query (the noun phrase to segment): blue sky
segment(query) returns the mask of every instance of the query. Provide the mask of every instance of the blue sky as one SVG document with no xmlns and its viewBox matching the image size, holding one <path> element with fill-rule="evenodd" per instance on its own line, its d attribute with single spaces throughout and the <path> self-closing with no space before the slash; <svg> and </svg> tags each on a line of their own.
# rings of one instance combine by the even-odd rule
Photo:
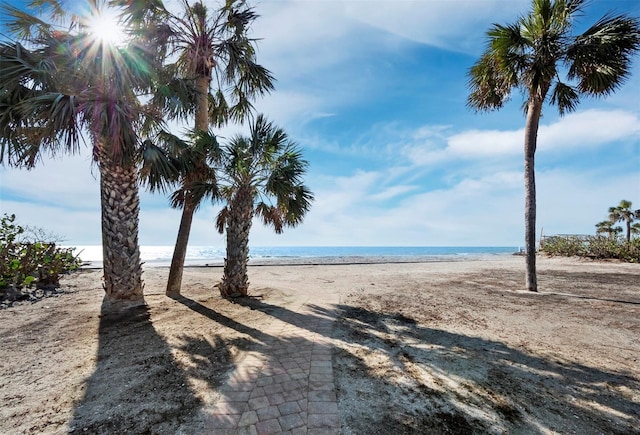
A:
<svg viewBox="0 0 640 435">
<path fill-rule="evenodd" d="M 525 120 L 521 110 L 522 97 L 516 91 L 510 104 L 498 112 L 475 113 L 466 107 L 467 71 L 483 51 L 486 31 L 492 23 L 510 23 L 529 10 L 530 1 L 481 0 L 363 1 L 261 1 L 253 3 L 261 16 L 254 24 L 253 35 L 260 38 L 257 59 L 277 77 L 276 91 L 256 103 L 256 108 L 285 129 L 300 146 L 310 166 L 306 181 L 317 198 L 303 224 L 279 235 L 255 222 L 250 238 L 252 246 L 500 246 L 524 245 L 523 129 Z M 606 99 L 584 99 L 576 112 L 560 118 L 555 108 L 546 107 L 541 123 L 536 157 L 538 234 L 594 233 L 596 223 L 607 218 L 607 208 L 626 198 L 640 208 L 640 58 L 635 57 L 632 76 L 616 94 Z M 15 213 L 22 224 L 44 227 L 74 245 L 101 243 L 98 171 L 90 162 L 88 150 L 84 155 L 46 159 L 31 172 L 1 167 L 1 213 Z M 141 245 L 173 245 L 180 216 L 162 195 L 141 192 L 140 237 Z M 224 246 L 224 237 L 215 232 L 214 221 L 219 205 L 206 205 L 196 215 L 189 244 Z M 593 1 L 576 28 L 583 29 L 609 10 L 640 16 L 640 3 L 634 0 Z M 224 137 L 245 130 L 239 125 L 218 131 Z"/>
</svg>

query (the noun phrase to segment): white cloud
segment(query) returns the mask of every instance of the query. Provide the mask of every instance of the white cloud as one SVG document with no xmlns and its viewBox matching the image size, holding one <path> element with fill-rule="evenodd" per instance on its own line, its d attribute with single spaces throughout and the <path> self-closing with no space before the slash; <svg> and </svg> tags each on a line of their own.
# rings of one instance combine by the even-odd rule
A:
<svg viewBox="0 0 640 435">
<path fill-rule="evenodd" d="M 546 151 L 580 147 L 595 147 L 607 144 L 622 139 L 635 136 L 637 139 L 640 132 L 640 117 L 636 114 L 620 110 L 605 111 L 594 109 L 570 114 L 548 126 L 541 126 L 538 139 L 539 149 Z"/>
<path fill-rule="evenodd" d="M 504 155 L 520 153 L 523 145 L 524 129 L 515 131 L 481 130 L 472 130 L 453 135 L 448 138 L 447 154 L 458 157 L 473 157 L 485 155 Z"/>
<path fill-rule="evenodd" d="M 592 109 L 567 115 L 550 124 L 541 123 L 538 134 L 538 152 L 562 152 L 577 148 L 608 146 L 611 142 L 631 138 L 637 138 L 640 133 L 640 117 L 636 114 L 621 110 L 600 110 Z M 416 165 L 431 165 L 445 160 L 507 157 L 523 154 L 524 128 L 515 130 L 469 130 L 447 136 L 442 134 L 438 137 L 429 134 L 424 140 L 423 127 L 417 130 L 414 141 L 403 148 L 403 154 Z"/>
<path fill-rule="evenodd" d="M 99 198 L 97 196 L 98 208 L 79 209 L 75 207 L 69 209 L 62 206 L 32 202 L 7 200 L 3 197 L 1 213 L 16 214 L 16 222 L 20 225 L 41 228 L 48 234 L 52 235 L 66 243 L 77 244 L 100 244 L 100 221 Z"/>
<path fill-rule="evenodd" d="M 392 199 L 405 194 L 412 191 L 416 190 L 418 186 L 412 185 L 397 185 L 385 189 L 379 193 L 372 195 L 371 199 L 375 201 L 382 201 Z"/>
<path fill-rule="evenodd" d="M 280 236 L 256 222 L 251 233 L 252 246 L 331 245 L 520 245 L 522 240 L 524 216 L 524 191 L 521 171 L 489 170 L 483 175 L 469 175 L 448 186 L 428 191 L 423 187 L 405 184 L 393 176 L 403 171 L 393 166 L 380 171 L 356 171 L 349 175 L 319 179 L 311 186 L 317 197 L 309 214 L 301 226 L 287 230 Z M 624 198 L 640 204 L 637 188 L 640 181 L 637 174 L 603 177 L 597 172 L 579 173 L 563 170 L 538 172 L 538 223 L 546 233 L 593 233 L 593 225 L 605 217 L 607 208 Z M 55 205 L 3 200 L 3 210 L 14 212 L 24 224 L 44 227 L 75 244 L 100 244 L 100 223 L 99 200 L 97 194 L 89 199 L 95 206 L 84 209 L 66 208 L 66 201 Z M 165 205 L 150 206 L 146 201 L 166 204 L 161 196 L 152 198 L 143 193 L 140 220 L 140 243 L 144 245 L 158 244 L 173 245 L 181 213 Z M 191 245 L 224 246 L 224 237 L 215 232 L 214 221 L 217 207 L 205 205 L 196 215 L 192 230 Z M 66 181 L 72 184 L 77 181 L 68 173 Z M 399 200 L 392 203 L 383 200 L 392 198 Z M 37 176 L 47 177 L 43 172 Z"/>
</svg>

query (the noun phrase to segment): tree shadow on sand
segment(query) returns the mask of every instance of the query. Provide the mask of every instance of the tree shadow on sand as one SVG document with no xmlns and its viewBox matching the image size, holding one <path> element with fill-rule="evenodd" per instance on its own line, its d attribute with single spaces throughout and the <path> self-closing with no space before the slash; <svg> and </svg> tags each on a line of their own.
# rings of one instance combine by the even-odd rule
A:
<svg viewBox="0 0 640 435">
<path fill-rule="evenodd" d="M 333 361 L 337 385 L 346 423 L 354 433 L 360 433 L 370 426 L 377 428 L 374 433 L 468 434 L 473 433 L 516 433 L 539 434 L 570 428 L 572 433 L 591 434 L 625 434 L 640 433 L 640 404 L 632 392 L 640 389 L 640 379 L 631 374 L 609 372 L 579 364 L 555 361 L 512 348 L 503 343 L 426 327 L 401 314 L 383 313 L 342 304 L 340 317 L 335 330 L 335 338 L 344 342 Z M 363 426 L 363 416 L 349 406 L 357 401 L 369 403 L 368 422 Z"/>
<path fill-rule="evenodd" d="M 307 401 L 314 391 L 316 399 L 322 401 L 325 393 L 333 390 L 333 381 L 329 374 L 311 373 L 310 368 L 313 354 L 317 359 L 322 356 L 326 362 L 331 360 L 331 345 L 317 342 L 306 332 L 276 324 L 274 329 L 269 327 L 269 318 L 259 313 L 251 314 L 249 306 L 246 312 L 260 329 L 230 318 L 196 301 L 182 297 L 176 300 L 212 321 L 245 335 L 246 341 L 252 343 L 246 347 L 248 364 L 240 364 L 238 370 L 231 372 L 227 383 L 219 390 L 220 400 L 207 410 L 209 417 L 204 433 L 281 433 L 288 430 L 305 433 L 307 426 L 312 418 L 307 416 Z M 274 305 L 269 305 L 269 310 L 305 317 L 306 330 L 322 331 L 329 337 L 331 321 L 315 315 L 302 315 Z M 259 423 L 256 419 L 260 414 L 267 419 L 275 419 L 279 414 L 279 405 L 292 414 L 277 420 L 281 423 L 260 422 L 269 425 L 258 430 Z M 326 426 L 331 429 L 340 422 L 335 418 L 323 416 L 322 422 L 314 420 L 313 424 L 320 433 L 331 433 L 317 427 Z M 250 297 L 232 301 L 244 305 L 256 301 Z"/>
<path fill-rule="evenodd" d="M 203 404 L 190 384 L 189 377 L 197 373 L 188 373 L 176 362 L 171 348 L 157 332 L 152 323 L 148 305 L 141 305 L 114 312 L 103 305 L 99 328 L 99 339 L 97 355 L 97 366 L 87 382 L 84 396 L 75 408 L 69 431 L 75 433 L 107 434 L 122 433 L 199 433 L 202 428 L 202 417 L 199 412 Z M 182 337 L 181 350 L 188 353 L 193 360 L 217 358 L 231 362 L 227 347 L 221 339 L 214 343 L 191 337 Z M 215 385 L 216 380 L 208 379 Z"/>
<path fill-rule="evenodd" d="M 508 346 L 504 343 L 427 327 L 404 315 L 345 305 L 309 306 L 303 313 L 257 299 L 246 298 L 235 301 L 250 309 L 298 327 L 323 334 L 335 342 L 333 366 L 343 427 L 347 433 L 400 434 L 547 433 L 551 431 L 587 434 L 634 434 L 640 426 L 640 408 L 635 391 L 640 391 L 640 379 L 634 374 L 611 372 L 567 361 L 558 361 Z M 189 377 L 206 381 L 214 389 L 220 386 L 220 377 L 210 377 L 209 361 L 217 355 L 232 361 L 227 348 L 231 340 L 208 341 L 184 337 L 181 350 L 191 355 L 192 368 L 186 371 L 176 366 L 171 348 L 155 330 L 147 307 L 136 307 L 123 318 L 107 313 L 101 319 L 97 369 L 88 381 L 85 396 L 77 407 L 71 424 L 77 433 L 177 433 L 201 433 L 203 415 L 195 415 L 204 405 L 189 383 Z M 199 302 L 182 297 L 178 302 L 216 323 L 240 333 L 237 346 L 262 353 L 268 360 L 274 347 L 292 349 L 293 354 L 310 352 L 314 344 L 308 338 L 273 335 L 251 324 L 233 319 Z M 246 409 L 250 391 L 220 389 L 221 398 L 238 417 Z M 325 325 L 337 317 L 332 330 Z"/>
<path fill-rule="evenodd" d="M 516 433 L 538 434 L 570 428 L 577 433 L 587 434 L 596 433 L 621 434 L 640 433 L 640 404 L 632 391 L 640 391 L 640 380 L 636 374 L 610 372 L 568 361 L 558 361 L 511 347 L 501 342 L 425 327 L 403 314 L 383 313 L 349 305 L 327 306 L 309 305 L 311 313 L 298 313 L 257 299 L 245 298 L 237 302 L 299 327 L 312 330 L 315 320 L 338 317 L 332 336 L 338 343 L 334 360 L 334 369 L 344 423 L 352 433 L 408 433 L 435 434 Z"/>
</svg>

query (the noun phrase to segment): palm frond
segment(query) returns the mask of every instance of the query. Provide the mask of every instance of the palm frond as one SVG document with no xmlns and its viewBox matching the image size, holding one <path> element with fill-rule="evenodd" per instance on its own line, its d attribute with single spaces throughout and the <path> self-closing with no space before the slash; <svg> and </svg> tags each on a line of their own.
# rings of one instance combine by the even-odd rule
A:
<svg viewBox="0 0 640 435">
<path fill-rule="evenodd" d="M 178 182 L 180 175 L 179 166 L 179 162 L 160 147 L 149 140 L 145 140 L 142 145 L 142 164 L 139 173 L 141 182 L 152 192 L 157 190 L 164 193 Z"/>
<path fill-rule="evenodd" d="M 285 218 L 286 225 L 293 227 L 301 223 L 304 217 L 310 209 L 314 198 L 312 193 L 305 185 L 297 185 L 291 195 L 279 201 L 278 205 L 282 210 L 286 211 Z"/>
<path fill-rule="evenodd" d="M 523 25 L 521 20 L 517 22 L 507 25 L 494 24 L 487 32 L 488 44 L 487 53 L 491 53 L 495 57 L 499 64 L 500 69 L 508 68 L 518 70 L 518 66 L 513 66 L 513 59 L 518 59 L 517 55 L 522 54 L 527 48 L 531 46 L 531 41 L 523 32 Z"/>
<path fill-rule="evenodd" d="M 224 94 L 219 88 L 214 94 L 209 93 L 209 120 L 211 124 L 217 127 L 222 127 L 234 116 L 230 116 L 231 110 Z"/>
<path fill-rule="evenodd" d="M 41 18 L 15 6 L 5 2 L 0 5 L 2 12 L 0 22 L 11 34 L 22 40 L 32 39 L 48 33 L 52 30 L 52 26 Z"/>
<path fill-rule="evenodd" d="M 207 198 L 214 202 L 222 198 L 222 193 L 217 182 L 215 171 L 210 171 L 209 173 L 205 178 L 209 180 L 209 182 L 203 182 L 201 181 L 193 183 L 189 186 L 189 194 L 193 204 L 195 204 L 196 211 L 201 205 L 203 200 Z"/>
<path fill-rule="evenodd" d="M 501 108 L 510 98 L 512 88 L 517 84 L 517 80 L 514 81 L 514 76 L 510 71 L 501 71 L 499 59 L 486 52 L 472 67 L 469 72 L 468 86 L 471 91 L 467 100 L 467 106 L 477 111 L 488 111 Z"/>
<path fill-rule="evenodd" d="M 194 151 L 199 152 L 204 158 L 209 165 L 216 166 L 221 162 L 222 151 L 216 135 L 211 132 L 203 131 L 198 131 L 191 134 L 194 147 Z"/>
<path fill-rule="evenodd" d="M 147 22 L 149 18 L 160 20 L 167 17 L 168 12 L 164 6 L 162 0 L 148 0 L 142 1 L 120 0 L 110 0 L 109 3 L 111 7 L 117 8 L 123 10 L 125 17 L 134 23 L 139 24 Z"/>
<path fill-rule="evenodd" d="M 557 81 L 551 96 L 551 104 L 557 105 L 560 115 L 564 115 L 565 113 L 574 111 L 579 103 L 579 93 L 570 85 Z"/>
<path fill-rule="evenodd" d="M 247 95 L 237 90 L 234 94 L 236 99 L 233 105 L 229 108 L 227 118 L 235 122 L 241 123 L 251 116 L 255 108 L 247 96 Z"/>
<path fill-rule="evenodd" d="M 162 108 L 163 113 L 170 119 L 187 120 L 194 112 L 196 97 L 196 92 L 194 80 L 181 78 L 173 74 L 169 73 L 168 80 L 156 87 L 152 100 L 152 104 L 158 107 Z"/>
<path fill-rule="evenodd" d="M 216 230 L 221 234 L 223 234 L 228 216 L 229 216 L 229 210 L 228 206 L 224 206 L 220 211 L 216 217 Z"/>
<path fill-rule="evenodd" d="M 303 159 L 300 151 L 291 146 L 288 150 L 280 155 L 274 163 L 271 173 L 265 185 L 265 190 L 278 198 L 283 198 L 289 196 L 292 190 L 296 188 L 302 181 L 302 177 L 306 172 L 309 163 Z"/>
<path fill-rule="evenodd" d="M 280 209 L 274 206 L 265 203 L 265 202 L 261 202 L 256 205 L 255 210 L 256 216 L 260 217 L 264 225 L 272 225 L 276 234 L 281 234 L 285 223 L 285 213 Z"/>
<path fill-rule="evenodd" d="M 568 74 L 569 78 L 578 80 L 578 90 L 589 95 L 608 95 L 618 88 L 630 74 L 630 66 L 633 55 L 637 52 L 640 46 L 640 21 L 636 18 L 619 15 L 618 16 L 606 15 L 581 35 L 575 38 L 574 42 L 568 47 L 566 56 L 569 67 Z"/>
<path fill-rule="evenodd" d="M 187 197 L 188 191 L 184 188 L 180 187 L 171 194 L 169 198 L 169 203 L 171 207 L 176 209 L 183 208 L 187 201 Z"/>
</svg>

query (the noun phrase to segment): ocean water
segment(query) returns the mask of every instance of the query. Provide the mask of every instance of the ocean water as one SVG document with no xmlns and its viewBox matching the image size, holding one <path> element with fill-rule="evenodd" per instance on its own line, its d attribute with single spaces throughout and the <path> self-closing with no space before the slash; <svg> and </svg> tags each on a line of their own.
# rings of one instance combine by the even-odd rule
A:
<svg viewBox="0 0 640 435">
<path fill-rule="evenodd" d="M 325 264 L 350 263 L 403 262 L 450 261 L 462 261 L 502 255 L 510 255 L 518 251 L 518 247 L 509 246 L 504 247 L 354 247 L 250 247 L 250 264 Z M 214 265 L 224 265 L 225 247 L 199 246 L 189 246 L 184 264 L 193 266 Z M 148 266 L 155 266 L 160 267 L 170 265 L 173 252 L 173 246 L 140 246 L 141 260 Z M 89 263 L 93 266 L 100 266 L 102 261 L 102 247 L 98 245 L 87 245 L 83 246 L 75 246 L 75 253 L 85 262 Z"/>
</svg>

